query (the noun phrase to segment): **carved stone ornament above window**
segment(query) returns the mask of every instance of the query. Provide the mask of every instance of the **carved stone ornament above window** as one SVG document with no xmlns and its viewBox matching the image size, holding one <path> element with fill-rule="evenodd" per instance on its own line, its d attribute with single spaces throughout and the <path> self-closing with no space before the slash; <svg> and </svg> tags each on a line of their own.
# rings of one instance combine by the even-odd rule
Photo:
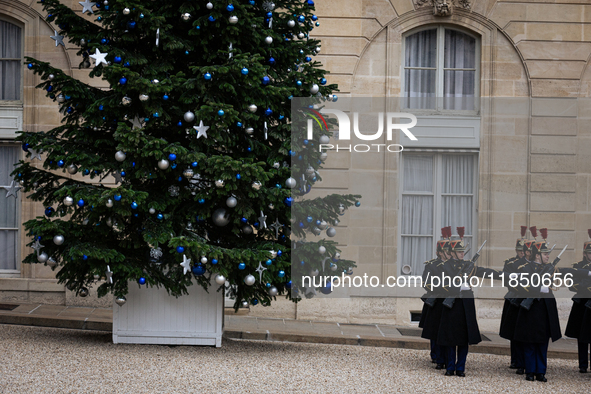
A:
<svg viewBox="0 0 591 394">
<path fill-rule="evenodd" d="M 433 15 L 443 17 L 452 15 L 453 9 L 455 7 L 461 8 L 467 10 L 471 8 L 470 0 L 414 0 L 416 8 L 429 7 L 433 7 Z"/>
</svg>

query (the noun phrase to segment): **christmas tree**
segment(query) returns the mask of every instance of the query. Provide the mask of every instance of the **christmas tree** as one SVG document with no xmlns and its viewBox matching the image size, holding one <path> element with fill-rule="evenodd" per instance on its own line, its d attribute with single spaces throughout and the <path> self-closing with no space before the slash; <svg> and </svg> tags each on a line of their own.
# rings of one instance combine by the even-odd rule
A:
<svg viewBox="0 0 591 394">
<path fill-rule="evenodd" d="M 173 296 L 185 295 L 192 284 L 222 289 L 227 280 L 232 286 L 237 307 L 260 303 L 267 305 L 280 293 L 297 301 L 301 296 L 290 280 L 292 247 L 308 253 L 306 268 L 320 267 L 328 255 L 333 266 L 347 270 L 353 262 L 338 259 L 337 243 L 324 240 L 295 244 L 291 237 L 304 237 L 306 230 L 315 234 L 355 202 L 355 196 L 328 196 L 298 203 L 298 196 L 310 192 L 311 184 L 320 178 L 317 171 L 326 156 L 310 147 L 316 140 L 293 143 L 291 133 L 292 97 L 332 98 L 337 85 L 326 85 L 325 72 L 312 57 L 320 51 L 320 42 L 308 37 L 317 21 L 312 0 L 240 1 L 175 0 L 161 1 L 132 0 L 80 1 L 83 16 L 56 0 L 41 0 L 49 22 L 56 26 L 55 34 L 46 40 L 57 45 L 71 44 L 79 47 L 80 68 L 91 68 L 89 77 L 106 80 L 110 88 L 101 89 L 82 82 L 47 63 L 27 57 L 27 67 L 42 78 L 39 87 L 58 103 L 63 125 L 44 132 L 22 132 L 19 137 L 30 161 L 21 161 L 13 174 L 33 200 L 43 202 L 46 215 L 24 223 L 34 251 L 23 260 L 27 263 L 44 263 L 57 270 L 58 280 L 80 296 L 87 296 L 89 288 L 99 282 L 98 296 L 114 293 L 117 303 L 123 306 L 129 284 L 163 286 Z M 315 139 L 331 137 L 329 132 L 315 133 Z"/>
</svg>

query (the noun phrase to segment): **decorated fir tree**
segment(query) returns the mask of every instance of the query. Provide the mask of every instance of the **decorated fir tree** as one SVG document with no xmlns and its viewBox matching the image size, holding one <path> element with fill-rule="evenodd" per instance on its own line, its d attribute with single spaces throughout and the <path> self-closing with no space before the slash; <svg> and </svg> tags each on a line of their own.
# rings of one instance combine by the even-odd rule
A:
<svg viewBox="0 0 591 394">
<path fill-rule="evenodd" d="M 291 122 L 292 97 L 332 97 L 336 85 L 326 85 L 325 72 L 312 57 L 320 51 L 320 42 L 307 36 L 317 22 L 312 1 L 295 0 L 259 1 L 176 0 L 160 1 L 132 0 L 80 1 L 85 17 L 56 0 L 42 0 L 48 21 L 55 26 L 55 34 L 47 39 L 49 44 L 79 46 L 80 68 L 91 68 L 89 77 L 106 80 L 110 88 L 101 89 L 82 82 L 47 63 L 28 58 L 27 67 L 42 78 L 39 85 L 58 105 L 63 116 L 62 125 L 46 132 L 22 132 L 19 138 L 29 160 L 20 162 L 14 173 L 31 199 L 44 202 L 46 216 L 24 223 L 35 250 L 23 260 L 27 263 L 45 263 L 57 270 L 57 279 L 82 297 L 97 282 L 99 297 L 112 292 L 123 306 L 129 285 L 164 286 L 173 297 L 184 294 L 193 283 L 218 289 L 228 281 L 233 287 L 237 307 L 260 302 L 267 306 L 276 295 L 284 294 L 296 300 L 300 297 L 290 279 L 292 247 L 308 253 L 307 261 L 294 257 L 309 269 L 319 269 L 328 257 L 335 268 L 347 270 L 353 263 L 339 259 L 335 242 L 323 240 L 295 244 L 292 238 L 310 231 L 317 235 L 355 202 L 354 196 L 329 196 L 298 203 L 298 196 L 309 192 L 325 155 L 311 148 L 315 141 L 299 141 L 292 147 Z M 314 138 L 329 138 L 327 132 Z"/>
</svg>

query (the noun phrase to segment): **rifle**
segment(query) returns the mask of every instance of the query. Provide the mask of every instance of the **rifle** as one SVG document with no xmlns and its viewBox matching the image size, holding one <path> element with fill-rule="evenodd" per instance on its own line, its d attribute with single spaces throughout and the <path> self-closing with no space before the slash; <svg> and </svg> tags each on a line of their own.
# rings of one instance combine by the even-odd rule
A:
<svg viewBox="0 0 591 394">
<path fill-rule="evenodd" d="M 585 307 L 591 309 L 591 300 L 588 300 L 585 305 Z"/>
<path fill-rule="evenodd" d="M 547 264 L 543 269 L 541 273 L 540 272 L 540 277 L 542 277 L 546 274 L 551 274 L 549 273 L 553 272 L 556 266 L 560 260 L 561 255 L 563 254 L 566 249 L 568 245 L 566 245 L 560 253 L 554 260 L 551 264 Z M 527 298 L 522 301 L 522 302 L 520 306 L 525 309 L 529 311 L 535 299 L 539 300 L 541 298 Z"/>
<path fill-rule="evenodd" d="M 480 256 L 480 253 L 487 241 L 486 239 L 471 260 L 464 265 L 458 274 L 461 277 L 470 273 L 473 271 L 476 262 Z M 448 297 L 443 300 L 443 305 L 450 309 L 453 307 L 456 297 Z"/>
</svg>

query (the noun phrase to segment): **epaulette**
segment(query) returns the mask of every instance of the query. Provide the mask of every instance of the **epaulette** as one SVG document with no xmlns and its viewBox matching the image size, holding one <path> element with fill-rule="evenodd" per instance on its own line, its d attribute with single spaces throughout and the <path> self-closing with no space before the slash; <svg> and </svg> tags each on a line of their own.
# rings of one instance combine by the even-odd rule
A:
<svg viewBox="0 0 591 394">
<path fill-rule="evenodd" d="M 521 269 L 527 265 L 527 263 L 526 263 L 522 265 L 516 268 L 519 269 L 517 270 Z"/>
<path fill-rule="evenodd" d="M 439 259 L 435 258 L 434 259 L 424 262 L 425 266 L 427 264 L 431 264 L 438 260 Z"/>
</svg>

